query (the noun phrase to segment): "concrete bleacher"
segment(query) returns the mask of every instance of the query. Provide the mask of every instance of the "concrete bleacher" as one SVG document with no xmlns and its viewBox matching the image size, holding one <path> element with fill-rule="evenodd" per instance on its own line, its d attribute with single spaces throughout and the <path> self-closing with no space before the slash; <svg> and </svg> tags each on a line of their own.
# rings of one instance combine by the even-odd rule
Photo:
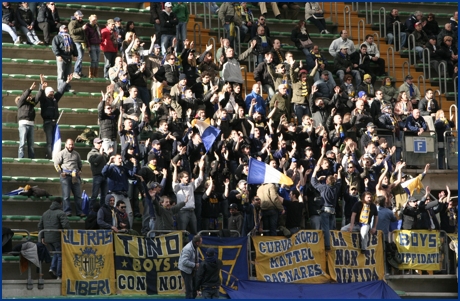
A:
<svg viewBox="0 0 460 301">
<path fill-rule="evenodd" d="M 48 209 L 54 197 L 62 195 L 59 176 L 55 170 L 52 161 L 45 159 L 45 139 L 39 105 L 35 122 L 35 159 L 17 159 L 18 142 L 17 115 L 14 99 L 34 81 L 38 84 L 40 72 L 46 74 L 48 84 L 56 89 L 56 59 L 50 47 L 29 45 L 14 45 L 9 35 L 2 32 L 2 96 L 2 166 L 2 194 L 27 185 L 37 185 L 53 195 L 47 198 L 37 198 L 21 196 L 2 196 L 2 220 L 5 227 L 27 229 L 32 233 L 37 231 L 37 225 L 42 213 Z M 102 93 L 110 82 L 102 78 L 92 79 L 83 78 L 79 80 L 73 80 L 71 84 L 76 93 L 66 93 L 59 103 L 60 109 L 64 113 L 60 122 L 62 149 L 67 138 L 75 139 L 84 129 L 89 128 L 98 131 L 97 118 L 97 107 Z M 123 18 L 123 24 L 130 19 L 136 22 L 136 31 L 145 44 L 144 48 L 148 49 L 150 45 L 150 36 L 154 34 L 153 25 L 149 23 L 150 17 L 149 11 L 143 8 L 143 3 L 127 2 L 116 2 L 113 7 L 107 2 L 92 2 L 90 3 L 56 3 L 63 24 L 68 23 L 75 10 L 82 10 L 85 19 L 94 12 L 98 17 L 100 26 L 104 28 L 106 20 L 117 16 Z M 332 40 L 338 37 L 338 33 L 343 27 L 343 7 L 352 3 L 338 3 L 338 24 L 330 16 L 330 12 L 326 11 L 327 28 L 332 34 L 320 35 L 312 24 L 306 24 L 313 41 L 320 46 L 321 51 L 332 64 L 332 58 L 327 51 Z M 290 40 L 290 34 L 296 22 L 292 20 L 280 20 L 273 18 L 270 7 L 267 22 L 271 30 L 272 37 L 280 39 L 283 44 L 283 51 L 292 51 L 296 59 L 303 59 L 303 53 L 295 48 Z M 201 24 L 201 39 L 203 46 L 212 36 L 218 44 L 217 16 L 212 16 L 212 28 L 206 30 L 203 25 L 204 18 L 202 5 L 197 3 L 197 14 L 190 17 L 187 36 L 190 41 L 199 34 L 193 30 L 195 21 Z M 17 256 L 3 256 L 3 280 L 25 280 L 27 275 L 18 275 Z M 426 3 L 427 9 L 417 6 L 418 10 L 443 13 L 437 19 L 441 26 L 453 9 L 457 10 L 457 3 L 443 3 L 439 5 Z M 400 8 L 400 16 L 403 21 L 415 4 L 395 3 L 374 3 L 373 10 L 383 6 L 388 10 L 394 6 Z M 407 61 L 403 52 L 395 54 L 395 65 L 396 75 L 393 79 L 397 88 L 403 83 L 402 70 L 403 62 Z M 85 160 L 82 177 L 83 181 L 82 189 L 91 194 L 92 177 L 89 164 Z M 360 4 L 359 11 L 352 13 L 352 27 L 351 38 L 357 43 L 356 20 L 363 19 L 362 10 L 365 4 Z M 442 108 L 447 113 L 453 101 L 453 87 L 449 85 L 448 94 L 442 96 Z M 91 148 L 89 144 L 76 143 L 74 147 L 84 161 Z M 71 228 L 84 228 L 84 219 L 74 216 L 70 218 Z M 431 181 L 453 177 L 456 173 L 441 173 L 424 180 Z M 371 34 L 379 29 L 374 26 L 379 14 L 374 13 L 374 24 L 366 25 L 366 34 Z M 383 37 L 380 41 L 382 58 L 386 59 L 388 48 Z M 56 285 L 61 283 L 51 279 L 47 272 L 49 265 L 44 265 L 44 276 L 47 281 Z M 26 241 L 26 235 L 15 235 L 12 243 L 17 244 Z M 88 53 L 84 54 L 83 73 L 87 74 L 89 63 Z M 427 79 L 427 87 L 437 89 L 437 78 Z M 255 82 L 252 73 L 248 73 L 247 92 Z M 422 73 L 420 68 L 413 68 L 410 73 L 416 78 Z M 99 77 L 103 72 L 103 56 L 101 52 L 99 67 Z M 135 219 L 134 229 L 140 232 L 140 219 Z M 254 17 L 258 17 L 259 11 L 257 7 L 252 7 Z M 376 88 L 380 87 L 381 80 L 377 79 Z M 299 16 L 303 16 L 304 8 L 302 5 Z M 242 50 L 247 49 L 247 44 L 242 43 Z M 33 271 L 33 279 L 38 278 Z M 42 33 L 37 31 L 41 39 Z M 242 65 L 249 66 L 246 61 Z M 325 4 L 326 10 L 330 7 Z"/>
</svg>

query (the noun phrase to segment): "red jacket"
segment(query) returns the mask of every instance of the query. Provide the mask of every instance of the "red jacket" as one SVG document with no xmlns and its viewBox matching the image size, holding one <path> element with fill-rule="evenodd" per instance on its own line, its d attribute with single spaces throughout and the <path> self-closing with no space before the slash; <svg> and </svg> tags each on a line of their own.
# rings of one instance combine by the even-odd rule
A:
<svg viewBox="0 0 460 301">
<path fill-rule="evenodd" d="M 112 34 L 116 35 L 115 36 L 115 42 L 117 37 L 116 33 L 112 33 L 108 28 L 105 28 L 101 30 L 101 40 L 100 49 L 105 52 L 118 52 L 117 46 L 113 44 L 112 38 Z"/>
</svg>

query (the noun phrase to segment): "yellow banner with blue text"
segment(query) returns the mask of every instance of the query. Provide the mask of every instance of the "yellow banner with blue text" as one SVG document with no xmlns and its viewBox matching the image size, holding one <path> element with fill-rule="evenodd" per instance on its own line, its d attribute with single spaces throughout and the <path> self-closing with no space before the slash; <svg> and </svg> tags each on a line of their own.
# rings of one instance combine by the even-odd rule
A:
<svg viewBox="0 0 460 301">
<path fill-rule="evenodd" d="M 150 295 L 159 294 L 178 294 L 183 293 L 185 289 L 180 271 L 178 268 L 180 253 L 183 247 L 182 232 L 174 232 L 167 235 L 158 236 L 154 238 L 148 238 L 139 236 L 125 235 L 119 235 L 115 236 L 115 258 L 116 280 L 118 292 L 122 294 Z"/>
<path fill-rule="evenodd" d="M 436 271 L 441 269 L 441 263 L 442 261 L 440 251 L 440 238 L 439 231 L 419 230 L 401 230 L 392 232 L 398 250 L 399 256 L 402 261 L 399 265 L 399 269 L 410 269 L 429 270 Z"/>
<path fill-rule="evenodd" d="M 384 267 L 383 233 L 379 230 L 376 235 L 369 235 L 369 242 L 366 250 L 361 250 L 361 240 L 360 233 L 356 232 L 340 231 L 330 231 L 330 235 L 331 250 L 328 255 L 328 262 L 329 274 L 332 280 L 338 283 L 366 282 L 368 281 L 383 280 L 385 272 Z"/>
<path fill-rule="evenodd" d="M 253 242 L 256 254 L 255 262 L 257 279 L 261 281 L 270 282 L 299 283 L 325 283 L 329 282 L 330 278 L 326 271 L 326 258 L 324 250 L 324 235 L 322 231 L 314 230 L 301 230 L 288 238 L 273 236 L 256 236 L 252 237 Z"/>
<path fill-rule="evenodd" d="M 115 284 L 113 246 L 113 235 L 111 230 L 64 230 L 61 235 L 62 257 L 62 283 L 61 288 L 63 296 L 76 296 L 110 295 L 115 293 Z"/>
</svg>

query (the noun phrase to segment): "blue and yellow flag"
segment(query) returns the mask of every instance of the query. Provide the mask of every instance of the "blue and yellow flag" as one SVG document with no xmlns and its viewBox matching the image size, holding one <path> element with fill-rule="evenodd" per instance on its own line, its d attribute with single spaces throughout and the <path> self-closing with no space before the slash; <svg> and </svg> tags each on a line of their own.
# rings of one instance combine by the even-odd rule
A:
<svg viewBox="0 0 460 301">
<path fill-rule="evenodd" d="M 62 283 L 61 287 L 63 296 L 69 296 L 74 295 L 83 296 L 106 295 L 115 294 L 115 287 L 113 247 L 113 234 L 111 230 L 66 230 L 61 234 L 62 254 Z"/>
<path fill-rule="evenodd" d="M 116 280 L 117 287 L 120 294 L 139 294 L 143 295 L 164 294 L 179 294 L 185 291 L 181 274 L 178 265 L 180 254 L 183 247 L 182 236 L 182 232 L 174 232 L 170 234 L 153 238 L 146 238 L 141 236 L 123 235 L 119 235 L 115 236 L 115 258 Z"/>
</svg>

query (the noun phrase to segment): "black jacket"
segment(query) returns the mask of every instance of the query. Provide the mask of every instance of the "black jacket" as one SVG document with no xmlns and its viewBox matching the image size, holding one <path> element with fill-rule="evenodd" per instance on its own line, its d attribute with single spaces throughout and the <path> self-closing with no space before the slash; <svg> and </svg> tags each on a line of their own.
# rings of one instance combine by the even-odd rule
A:
<svg viewBox="0 0 460 301">
<path fill-rule="evenodd" d="M 15 24 L 15 14 L 13 9 L 11 6 L 11 4 L 7 9 L 6 7 L 2 5 L 2 23 L 6 24 L 11 23 Z"/>
<path fill-rule="evenodd" d="M 102 175 L 102 171 L 103 167 L 107 164 L 108 160 L 108 156 L 106 153 L 100 154 L 99 150 L 93 147 L 87 155 L 87 158 L 90 164 L 92 173 L 93 176 Z"/>
<path fill-rule="evenodd" d="M 71 50 L 67 51 L 66 50 L 64 42 L 64 38 L 60 35 L 58 34 L 53 38 L 52 43 L 52 50 L 56 57 L 61 56 L 64 60 L 68 62 L 71 61 L 72 55 L 76 57 L 78 56 L 78 52 L 73 40 L 71 42 L 70 49 Z"/>
<path fill-rule="evenodd" d="M 59 118 L 58 103 L 62 96 L 63 96 L 65 87 L 68 85 L 66 84 L 59 87 L 58 93 L 55 93 L 53 98 L 50 98 L 46 97 L 45 92 L 41 86 L 36 96 L 36 101 L 40 101 L 41 111 L 41 115 L 44 121 L 47 119 L 52 119 L 56 120 Z"/>
<path fill-rule="evenodd" d="M 142 73 L 139 69 L 139 68 L 138 64 L 134 63 L 128 65 L 127 69 L 130 77 L 130 84 L 135 86 L 138 87 L 147 87 L 147 83 L 143 76 L 149 78 L 152 76 L 151 72 L 150 72 L 147 67 Z"/>
<path fill-rule="evenodd" d="M 172 11 L 169 15 L 164 11 L 163 10 L 160 14 L 161 33 L 161 34 L 172 35 L 176 36 L 176 26 L 179 22 L 176 16 Z"/>
<path fill-rule="evenodd" d="M 175 66 L 167 64 L 165 64 L 159 68 L 157 72 L 154 76 L 156 80 L 162 82 L 162 81 L 166 81 L 168 85 L 172 87 L 173 86 L 179 82 L 179 69 Z"/>
<path fill-rule="evenodd" d="M 98 115 L 100 130 L 100 135 L 102 139 L 106 138 L 111 140 L 115 140 L 117 137 L 117 133 L 118 129 L 117 128 L 118 120 L 120 112 L 119 109 L 113 110 L 111 115 L 110 116 L 106 114 L 104 109 L 105 107 L 105 101 L 101 101 L 98 106 Z"/>
<path fill-rule="evenodd" d="M 199 290 L 201 286 L 203 289 L 215 287 L 220 287 L 221 283 L 220 276 L 219 278 L 220 271 L 223 265 L 222 260 L 215 258 L 206 257 L 205 261 L 201 263 L 198 269 L 196 277 L 196 285 L 195 290 Z"/>
<path fill-rule="evenodd" d="M 27 9 L 21 6 L 19 6 L 16 12 L 16 19 L 20 26 L 24 26 L 26 27 L 32 25 L 33 27 L 35 19 L 34 15 L 30 9 L 31 8 L 27 8 Z"/>
<path fill-rule="evenodd" d="M 37 21 L 38 23 L 42 23 L 47 22 L 51 24 L 55 24 L 55 22 L 59 22 L 60 20 L 59 13 L 58 15 L 58 10 L 56 7 L 54 13 L 45 5 L 47 4 L 43 4 L 39 9 L 37 17 Z"/>
<path fill-rule="evenodd" d="M 17 118 L 18 116 L 18 121 L 23 120 L 34 121 L 35 119 L 36 114 L 34 108 L 37 104 L 39 100 L 37 97 L 33 98 L 29 101 L 27 99 L 31 92 L 31 90 L 30 89 L 26 89 L 21 96 L 17 104 L 18 109 Z"/>
</svg>

